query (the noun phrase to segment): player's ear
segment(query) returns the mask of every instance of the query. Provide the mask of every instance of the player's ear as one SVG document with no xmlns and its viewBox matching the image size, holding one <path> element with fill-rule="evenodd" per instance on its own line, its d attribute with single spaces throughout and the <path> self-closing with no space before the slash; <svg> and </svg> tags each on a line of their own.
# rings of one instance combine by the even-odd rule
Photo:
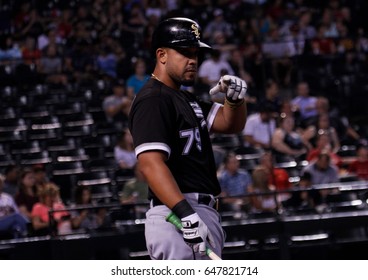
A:
<svg viewBox="0 0 368 280">
<path fill-rule="evenodd" d="M 162 63 L 166 63 L 167 55 L 167 50 L 164 48 L 158 48 L 156 51 L 156 56 L 158 61 Z"/>
</svg>

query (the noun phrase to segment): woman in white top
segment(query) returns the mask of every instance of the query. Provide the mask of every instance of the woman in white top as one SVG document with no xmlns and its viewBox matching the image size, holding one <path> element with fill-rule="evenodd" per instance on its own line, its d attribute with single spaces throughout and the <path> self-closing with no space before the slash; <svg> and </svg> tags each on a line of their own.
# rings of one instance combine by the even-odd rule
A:
<svg viewBox="0 0 368 280">
<path fill-rule="evenodd" d="M 121 169 L 133 169 L 137 161 L 136 158 L 133 145 L 133 140 L 130 132 L 128 128 L 124 129 L 122 133 L 118 139 L 116 144 L 114 148 L 114 157 L 116 161 Z"/>
</svg>

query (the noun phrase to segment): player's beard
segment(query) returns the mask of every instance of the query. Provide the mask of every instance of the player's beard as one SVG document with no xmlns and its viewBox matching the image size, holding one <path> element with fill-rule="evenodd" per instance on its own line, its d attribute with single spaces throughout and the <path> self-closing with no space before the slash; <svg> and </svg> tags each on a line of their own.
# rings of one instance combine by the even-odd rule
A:
<svg viewBox="0 0 368 280">
<path fill-rule="evenodd" d="M 193 72 L 185 72 L 183 75 L 181 82 L 182 85 L 185 86 L 193 86 L 196 80 L 196 74 Z"/>
</svg>

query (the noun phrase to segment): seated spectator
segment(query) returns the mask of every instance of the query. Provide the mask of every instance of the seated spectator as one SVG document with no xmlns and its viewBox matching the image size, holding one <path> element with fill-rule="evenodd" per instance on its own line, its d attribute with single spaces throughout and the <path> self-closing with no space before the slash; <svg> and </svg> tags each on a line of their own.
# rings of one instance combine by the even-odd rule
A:
<svg viewBox="0 0 368 280">
<path fill-rule="evenodd" d="M 47 175 L 46 169 L 41 165 L 35 165 L 32 169 L 34 173 L 35 183 L 37 195 L 41 192 L 47 183 L 49 183 L 49 179 Z"/>
<path fill-rule="evenodd" d="M 285 160 L 285 158 L 291 161 L 294 160 L 299 160 L 301 156 L 306 154 L 307 151 L 305 143 L 306 142 L 300 134 L 295 129 L 294 117 L 287 116 L 283 118 L 280 118 L 280 123 L 279 127 L 275 129 L 275 131 L 272 136 L 272 147 L 274 151 L 276 162 L 281 162 Z"/>
<path fill-rule="evenodd" d="M 125 183 L 121 192 L 120 197 L 120 201 L 122 204 L 131 203 L 148 202 L 148 185 L 142 173 L 139 169 L 137 163 L 134 168 L 134 171 L 135 177 Z"/>
<path fill-rule="evenodd" d="M 239 161 L 236 157 L 236 153 L 231 152 L 227 154 L 224 160 L 224 164 L 223 169 L 219 176 L 219 181 L 222 191 L 222 196 L 230 197 L 233 196 L 241 196 L 247 194 L 247 189 L 251 182 L 251 177 L 249 173 L 245 170 L 241 169 Z"/>
<path fill-rule="evenodd" d="M 45 76 L 45 82 L 50 84 L 57 85 L 61 85 L 65 86 L 68 84 L 68 80 L 67 76 L 62 73 L 63 69 L 62 60 L 58 54 L 57 52 L 56 45 L 52 44 L 49 44 L 46 48 L 45 55 L 40 59 L 39 72 Z"/>
<path fill-rule="evenodd" d="M 26 168 L 22 170 L 20 177 L 19 188 L 18 192 L 15 196 L 15 200 L 18 207 L 21 213 L 30 220 L 32 219 L 32 210 L 34 205 L 39 201 L 38 199 L 36 187 L 35 183 L 35 179 L 33 170 L 29 168 Z"/>
<path fill-rule="evenodd" d="M 127 96 L 133 99 L 150 77 L 150 76 L 146 74 L 146 63 L 144 59 L 140 58 L 138 58 L 134 63 L 134 74 L 131 75 L 127 80 Z"/>
<path fill-rule="evenodd" d="M 254 213 L 261 212 L 275 212 L 279 207 L 276 194 L 269 193 L 275 191 L 275 187 L 269 183 L 269 172 L 263 167 L 258 166 L 254 169 L 252 173 L 252 184 L 248 188 L 248 194 L 255 194 L 249 197 L 251 207 L 250 211 Z"/>
<path fill-rule="evenodd" d="M 0 236 L 8 236 L 14 238 L 23 237 L 27 235 L 27 225 L 29 220 L 22 215 L 19 210 L 13 198 L 9 193 L 3 192 L 3 186 L 4 178 L 0 175 Z"/>
<path fill-rule="evenodd" d="M 126 92 L 125 83 L 123 80 L 115 80 L 112 85 L 112 94 L 105 97 L 103 101 L 103 109 L 107 117 L 110 122 L 116 122 L 123 123 L 127 121 L 128 116 L 131 103 L 131 99 L 126 96 Z"/>
<path fill-rule="evenodd" d="M 280 113 L 281 107 L 281 103 L 282 105 L 279 95 L 279 87 L 277 83 L 273 80 L 268 80 L 266 84 L 266 87 L 265 94 L 264 98 L 260 99 L 260 103 L 266 103 L 271 104 L 269 105 L 273 107 L 273 112 L 275 113 L 275 117 L 279 115 Z"/>
<path fill-rule="evenodd" d="M 339 182 L 338 169 L 335 165 L 331 163 L 331 156 L 327 153 L 320 153 L 316 161 L 309 164 L 302 170 L 302 174 L 310 173 L 312 178 L 311 180 L 314 188 L 316 185 L 336 183 Z M 326 200 L 327 196 L 336 190 L 329 188 L 322 188 L 320 189 L 316 188 L 311 191 L 311 196 L 313 199 L 315 206 L 321 211 L 325 208 Z"/>
<path fill-rule="evenodd" d="M 296 92 L 297 96 L 292 99 L 291 101 L 293 108 L 294 111 L 298 111 L 300 114 L 301 121 L 303 122 L 307 121 L 307 119 L 314 117 L 317 115 L 316 105 L 316 101 L 317 101 L 316 97 L 310 96 L 309 84 L 306 82 L 299 82 L 297 85 Z"/>
<path fill-rule="evenodd" d="M 134 150 L 133 141 L 130 131 L 126 127 L 122 132 L 120 136 L 118 137 L 117 142 L 114 148 L 114 157 L 116 161 L 121 169 L 133 169 L 137 161 Z"/>
<path fill-rule="evenodd" d="M 94 230 L 111 226 L 111 221 L 107 213 L 107 209 L 103 207 L 99 208 L 89 208 L 87 207 L 96 206 L 92 202 L 92 196 L 90 187 L 86 186 L 77 186 L 75 193 L 75 204 L 71 206 L 82 207 L 86 207 L 86 209 L 77 210 L 71 211 L 71 218 L 72 228 L 74 229 L 86 231 Z"/>
<path fill-rule="evenodd" d="M 265 151 L 261 156 L 259 160 L 259 165 L 265 168 L 269 173 L 269 184 L 275 186 L 276 191 L 277 190 L 286 190 L 290 188 L 291 184 L 289 180 L 289 176 L 288 172 L 284 169 L 282 168 L 278 168 L 274 167 L 274 159 L 273 155 L 271 151 Z"/>
<path fill-rule="evenodd" d="M 208 93 L 210 89 L 216 85 L 221 77 L 226 74 L 233 75 L 235 74 L 229 63 L 225 60 L 221 60 L 221 50 L 213 49 L 210 54 L 211 56 L 203 61 L 199 67 L 198 72 L 198 76 L 200 84 L 203 88 L 204 92 Z M 222 92 L 210 97 L 219 102 L 223 102 L 224 95 Z"/>
<path fill-rule="evenodd" d="M 276 124 L 275 120 L 272 118 L 273 112 L 273 108 L 267 104 L 261 104 L 258 110 L 258 113 L 251 114 L 248 118 L 245 126 L 243 130 L 242 134 L 244 138 L 245 145 L 260 149 L 269 149 L 271 146 L 271 142 L 272 136 L 275 130 Z"/>
<path fill-rule="evenodd" d="M 298 184 L 298 185 L 291 194 L 290 198 L 282 202 L 283 207 L 288 209 L 292 211 L 295 210 L 310 209 L 314 208 L 315 204 L 313 199 L 313 195 L 314 194 L 310 193 L 314 191 L 309 189 L 312 187 L 312 177 L 310 173 L 306 172 L 300 177 L 300 180 Z"/>
<path fill-rule="evenodd" d="M 340 148 L 340 142 L 336 130 L 333 126 L 330 125 L 330 120 L 327 114 L 322 114 L 318 116 L 316 124 L 308 126 L 304 131 L 303 133 L 304 137 L 310 144 L 312 146 L 316 147 L 317 143 L 317 140 L 318 136 L 324 134 L 329 136 L 330 140 L 330 148 L 333 153 L 336 153 Z"/>
<path fill-rule="evenodd" d="M 360 179 L 364 180 L 368 180 L 368 146 L 367 146 L 362 145 L 357 148 L 357 159 L 350 163 L 348 167 L 348 171 L 357 175 Z"/>
<path fill-rule="evenodd" d="M 335 183 L 339 182 L 338 173 L 338 168 L 332 163 L 331 162 L 331 158 L 329 154 L 327 153 L 320 153 L 318 156 L 316 161 L 309 164 L 303 169 L 302 174 L 306 173 L 304 172 L 309 172 L 312 176 L 312 185 L 325 184 Z"/>
<path fill-rule="evenodd" d="M 59 189 L 56 185 L 52 183 L 47 183 L 39 194 L 39 201 L 33 206 L 32 211 L 32 224 L 34 235 L 44 235 L 53 234 L 52 230 L 56 230 L 58 234 L 64 234 L 71 233 L 70 214 L 66 211 L 59 211 L 55 212 L 51 215 L 52 219 L 51 221 L 49 211 L 52 210 L 64 210 L 65 206 L 60 198 Z"/>
<path fill-rule="evenodd" d="M 20 173 L 20 169 L 17 165 L 13 164 L 9 164 L 11 165 L 6 166 L 4 170 L 4 174 L 3 191 L 9 194 L 14 198 L 19 188 L 18 184 Z"/>
<path fill-rule="evenodd" d="M 100 49 L 96 59 L 96 65 L 99 72 L 103 77 L 108 77 L 113 79 L 117 78 L 116 68 L 117 62 L 117 57 L 109 47 L 104 46 L 100 48 Z"/>
<path fill-rule="evenodd" d="M 331 138 L 329 134 L 321 133 L 323 134 L 318 135 L 316 146 L 308 152 L 306 159 L 307 161 L 312 162 L 316 160 L 321 153 L 327 153 L 329 154 L 331 158 L 331 162 L 338 167 L 342 167 L 342 159 L 334 152 L 333 151 L 331 147 Z"/>
</svg>

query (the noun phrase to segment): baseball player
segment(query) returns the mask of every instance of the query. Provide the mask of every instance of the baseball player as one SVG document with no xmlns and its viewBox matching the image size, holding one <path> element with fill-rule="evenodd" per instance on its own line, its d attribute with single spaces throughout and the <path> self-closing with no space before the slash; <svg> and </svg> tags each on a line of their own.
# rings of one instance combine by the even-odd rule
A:
<svg viewBox="0 0 368 280">
<path fill-rule="evenodd" d="M 226 99 L 224 104 L 202 101 L 192 93 L 182 90 L 180 86 L 192 86 L 196 80 L 199 51 L 212 48 L 201 41 L 201 29 L 195 21 L 185 18 L 168 18 L 157 25 L 152 38 L 152 49 L 155 53 L 156 63 L 152 76 L 134 99 L 129 117 L 129 125 L 134 141 L 135 151 L 141 171 L 145 177 L 149 186 L 150 209 L 146 213 L 145 233 L 147 249 L 152 259 L 208 259 L 205 253 L 207 246 L 217 255 L 221 255 L 225 238 L 219 219 L 219 215 L 215 208 L 215 198 L 221 191 L 216 174 L 216 168 L 209 133 L 237 133 L 243 129 L 246 119 L 246 108 L 244 100 L 247 88 L 246 83 L 238 77 L 225 75 L 209 94 L 225 93 Z M 164 219 L 172 212 L 181 219 L 181 231 Z"/>
</svg>

